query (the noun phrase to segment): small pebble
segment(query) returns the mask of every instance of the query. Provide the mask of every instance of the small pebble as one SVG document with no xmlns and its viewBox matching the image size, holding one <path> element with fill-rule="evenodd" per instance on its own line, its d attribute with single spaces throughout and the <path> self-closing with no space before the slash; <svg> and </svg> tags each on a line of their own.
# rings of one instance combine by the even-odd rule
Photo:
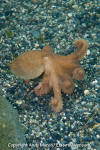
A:
<svg viewBox="0 0 100 150">
<path fill-rule="evenodd" d="M 84 90 L 84 94 L 87 95 L 91 94 L 90 93 L 89 90 Z"/>
<path fill-rule="evenodd" d="M 99 81 L 95 80 L 90 83 L 93 85 L 94 85 L 98 83 L 98 82 Z"/>
<path fill-rule="evenodd" d="M 68 15 L 67 13 L 68 17 L 72 18 L 72 13 L 68 13 Z"/>
<path fill-rule="evenodd" d="M 17 99 L 16 104 L 21 105 L 22 104 L 22 100 L 18 100 Z"/>
</svg>

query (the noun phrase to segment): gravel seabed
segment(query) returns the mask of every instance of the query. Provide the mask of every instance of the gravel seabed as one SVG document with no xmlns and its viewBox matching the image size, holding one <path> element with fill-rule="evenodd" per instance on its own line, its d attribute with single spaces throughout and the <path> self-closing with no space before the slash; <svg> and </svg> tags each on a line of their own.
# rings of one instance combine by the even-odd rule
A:
<svg viewBox="0 0 100 150">
<path fill-rule="evenodd" d="M 79 1 L 73 0 L 48 0 L 44 1 L 40 0 L 15 0 L 17 1 L 9 0 L 2 0 L 0 3 L 0 94 L 8 100 L 17 110 L 19 114 L 19 119 L 22 125 L 25 130 L 25 136 L 30 150 L 95 150 L 99 150 L 100 146 L 99 140 L 100 138 L 100 109 L 99 105 L 100 97 L 100 5 L 97 0 L 77 0 Z M 89 45 L 87 54 L 81 62 L 80 62 L 86 72 L 84 81 L 75 81 L 75 88 L 74 92 L 70 95 L 62 94 L 64 105 L 63 109 L 60 113 L 56 113 L 51 110 L 49 103 L 53 94 L 52 92 L 47 95 L 38 97 L 34 94 L 32 90 L 38 83 L 41 79 L 41 77 L 37 79 L 32 80 L 28 83 L 21 79 L 16 78 L 14 74 L 12 74 L 10 70 L 7 66 L 7 63 L 12 61 L 16 57 L 25 52 L 35 49 L 42 49 L 46 45 L 50 45 L 55 53 L 62 54 L 62 55 L 69 54 L 74 51 L 74 40 L 82 38 L 88 41 Z"/>
</svg>

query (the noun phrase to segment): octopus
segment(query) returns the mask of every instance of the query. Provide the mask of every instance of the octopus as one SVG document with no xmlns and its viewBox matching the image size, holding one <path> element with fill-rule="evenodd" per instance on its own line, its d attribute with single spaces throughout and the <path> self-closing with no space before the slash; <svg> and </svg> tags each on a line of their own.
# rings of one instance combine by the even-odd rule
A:
<svg viewBox="0 0 100 150">
<path fill-rule="evenodd" d="M 38 77 L 42 74 L 43 74 L 43 78 L 39 83 L 34 89 L 33 91 L 35 92 L 37 96 L 42 96 L 40 95 L 48 94 L 52 89 L 55 96 L 51 99 L 50 104 L 52 108 L 55 112 L 59 112 L 62 110 L 63 104 L 61 92 L 68 94 L 72 93 L 74 89 L 74 84 L 73 79 L 79 80 L 83 80 L 84 78 L 84 69 L 80 66 L 79 62 L 85 55 L 87 51 L 88 47 L 88 43 L 84 39 L 80 39 L 75 41 L 75 46 L 77 49 L 78 50 L 66 56 L 64 56 L 53 53 L 52 49 L 50 46 L 46 46 L 41 50 L 33 50 L 28 52 L 24 52 L 22 55 L 18 56 L 15 60 L 8 64 L 10 66 L 11 70 L 16 76 L 25 80 L 28 81 L 31 79 L 34 79 Z"/>
</svg>

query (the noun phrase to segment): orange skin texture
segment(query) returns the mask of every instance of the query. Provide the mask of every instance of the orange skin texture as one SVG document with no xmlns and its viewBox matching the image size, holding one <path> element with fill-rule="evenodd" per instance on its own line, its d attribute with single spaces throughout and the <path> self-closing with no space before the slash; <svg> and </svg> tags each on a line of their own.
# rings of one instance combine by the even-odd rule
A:
<svg viewBox="0 0 100 150">
<path fill-rule="evenodd" d="M 52 88 L 54 93 L 54 99 L 53 97 L 50 103 L 50 104 L 52 108 L 55 112 L 60 112 L 63 106 L 62 96 L 61 95 L 61 91 L 67 94 L 69 94 L 73 92 L 74 86 L 73 78 L 77 80 L 83 80 L 84 78 L 84 71 L 82 67 L 80 66 L 79 61 L 84 57 L 86 53 L 88 48 L 88 44 L 86 40 L 81 39 L 76 41 L 75 42 L 75 46 L 78 50 L 69 55 L 65 56 L 58 55 L 52 52 L 52 51 L 51 47 L 47 46 L 45 46 L 41 51 L 35 50 L 37 51 L 32 51 L 23 53 L 22 55 L 18 57 L 11 63 L 8 65 L 10 66 L 13 73 L 21 78 L 22 78 L 28 81 L 29 79 L 33 79 L 39 76 L 44 72 L 44 75 L 42 80 L 34 89 L 34 91 L 38 96 L 43 95 L 49 93 Z M 29 64 L 29 69 L 28 67 Z M 33 56 L 32 54 L 33 52 Z"/>
<path fill-rule="evenodd" d="M 12 62 L 9 64 L 7 65 L 10 66 L 13 73 L 20 78 L 25 79 L 27 83 L 30 79 L 38 78 L 36 77 L 40 76 L 43 73 L 44 69 L 42 64 L 42 60 L 41 51 L 39 50 L 35 50 L 27 52 L 26 52 L 19 56 Z"/>
</svg>

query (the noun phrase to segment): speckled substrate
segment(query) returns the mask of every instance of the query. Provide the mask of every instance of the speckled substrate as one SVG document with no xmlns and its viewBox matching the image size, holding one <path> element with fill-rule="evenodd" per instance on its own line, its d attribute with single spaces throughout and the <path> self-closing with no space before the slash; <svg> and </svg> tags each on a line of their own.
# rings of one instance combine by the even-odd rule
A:
<svg viewBox="0 0 100 150">
<path fill-rule="evenodd" d="M 19 119 L 26 131 L 25 135 L 27 142 L 29 145 L 29 150 L 61 150 L 59 149 L 66 150 L 99 150 L 100 146 L 99 140 L 100 136 L 100 115 L 99 117 L 100 109 L 99 105 L 100 97 L 100 30 L 100 6 L 97 0 L 78 0 L 80 1 L 72 0 L 48 0 L 44 1 L 40 0 L 18 0 L 14 1 L 10 0 L 2 0 L 0 3 L 0 95 L 7 98 L 13 106 L 18 110 L 19 114 Z M 50 100 L 53 95 L 53 93 L 43 96 L 38 97 L 33 93 L 33 89 L 38 83 L 41 78 L 34 80 L 32 80 L 28 83 L 22 80 L 17 78 L 12 74 L 7 66 L 7 63 L 12 61 L 15 57 L 20 55 L 21 53 L 35 49 L 40 49 L 46 45 L 50 45 L 56 53 L 65 55 L 70 53 L 74 51 L 74 40 L 81 38 L 88 40 L 89 46 L 87 54 L 81 62 L 81 64 L 85 70 L 86 73 L 84 81 L 79 82 L 75 80 L 75 88 L 74 92 L 70 95 L 62 94 L 64 105 L 63 109 L 60 113 L 56 113 L 52 111 L 49 105 Z"/>
</svg>

